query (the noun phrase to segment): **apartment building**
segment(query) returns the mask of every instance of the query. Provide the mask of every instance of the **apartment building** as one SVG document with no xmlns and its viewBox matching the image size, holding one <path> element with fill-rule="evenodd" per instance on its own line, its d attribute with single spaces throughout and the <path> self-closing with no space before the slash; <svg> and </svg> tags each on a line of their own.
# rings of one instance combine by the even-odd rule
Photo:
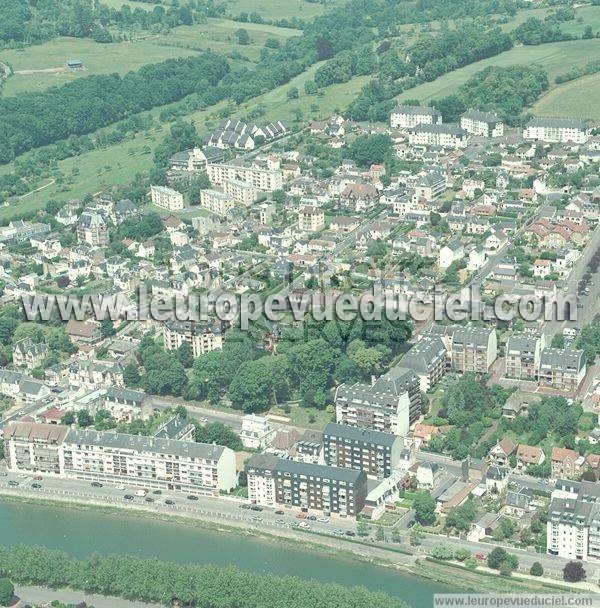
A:
<svg viewBox="0 0 600 608">
<path fill-rule="evenodd" d="M 538 370 L 540 362 L 541 352 L 545 345 L 545 340 L 543 335 L 515 334 L 509 338 L 506 348 L 506 377 L 534 381 L 537 379 Z"/>
<path fill-rule="evenodd" d="M 504 123 L 496 114 L 470 109 L 461 115 L 460 120 L 460 127 L 472 135 L 487 137 L 487 138 L 500 137 L 504 136 Z"/>
<path fill-rule="evenodd" d="M 243 446 L 252 449 L 266 449 L 272 442 L 275 436 L 275 430 L 267 418 L 252 414 L 242 417 L 242 426 L 240 436 Z"/>
<path fill-rule="evenodd" d="M 172 211 L 182 210 L 184 207 L 183 195 L 179 192 L 170 188 L 162 186 L 151 186 L 151 200 L 154 205 Z"/>
<path fill-rule="evenodd" d="M 200 197 L 200 207 L 206 209 L 214 214 L 222 216 L 226 215 L 229 210 L 235 206 L 235 201 L 231 196 L 221 191 L 211 189 L 201 190 Z"/>
<path fill-rule="evenodd" d="M 397 435 L 359 428 L 354 426 L 343 425 L 335 423 L 329 423 L 323 433 L 323 445 L 325 464 L 330 466 L 362 470 L 370 477 L 382 479 L 390 476 L 400 460 L 400 455 L 403 448 L 403 439 Z"/>
<path fill-rule="evenodd" d="M 296 508 L 306 512 L 315 512 L 327 515 L 336 514 L 353 517 L 359 514 L 364 506 L 367 493 L 367 476 L 363 471 L 301 462 L 284 459 L 268 454 L 255 454 L 247 461 L 246 468 L 248 483 L 248 496 L 251 503 L 269 506 L 282 506 Z"/>
<path fill-rule="evenodd" d="M 418 376 L 421 390 L 426 392 L 433 388 L 446 372 L 447 350 L 442 339 L 438 337 L 433 337 L 425 336 L 418 342 L 406 353 L 402 359 L 402 363 L 403 367 L 410 369 Z"/>
<path fill-rule="evenodd" d="M 403 436 L 407 435 L 410 425 L 418 418 L 421 412 L 421 393 L 419 377 L 411 370 L 397 366 L 370 385 L 359 383 L 339 385 L 335 393 L 336 421 L 341 424 L 387 433 Z"/>
<path fill-rule="evenodd" d="M 450 368 L 460 373 L 468 372 L 487 373 L 490 367 L 497 357 L 497 337 L 494 328 L 454 325 L 449 326 L 433 325 L 428 335 L 441 338 L 447 351 L 447 363 Z"/>
<path fill-rule="evenodd" d="M 458 149 L 467 147 L 468 141 L 468 133 L 456 124 L 419 124 L 408 130 L 409 142 L 410 145 L 428 146 L 440 146 L 446 148 Z"/>
<path fill-rule="evenodd" d="M 560 479 L 556 482 L 552 495 L 547 524 L 547 550 L 549 554 L 572 560 L 597 561 L 600 557 L 600 487 L 598 483 L 584 481 L 580 482 Z"/>
<path fill-rule="evenodd" d="M 252 184 L 238 179 L 228 179 L 223 182 L 223 192 L 237 203 L 246 206 L 253 204 L 259 197 L 261 193 L 261 190 Z"/>
<path fill-rule="evenodd" d="M 306 205 L 301 207 L 298 213 L 298 224 L 301 231 L 310 233 L 319 231 L 323 229 L 325 224 L 325 215 L 323 210 L 317 207 L 310 205 Z"/>
<path fill-rule="evenodd" d="M 40 366 L 47 355 L 47 351 L 46 344 L 43 342 L 36 343 L 30 338 L 23 338 L 15 343 L 13 349 L 13 365 L 16 367 L 26 366 L 30 370 Z"/>
<path fill-rule="evenodd" d="M 217 445 L 117 433 L 112 431 L 75 430 L 65 426 L 28 423 L 17 423 L 8 427 L 5 432 L 8 449 L 8 467 L 10 471 L 48 474 L 62 477 L 113 483 L 124 483 L 136 487 L 177 490 L 189 493 L 205 494 L 232 491 L 237 485 L 235 454 L 231 449 Z"/>
<path fill-rule="evenodd" d="M 575 392 L 583 380 L 587 370 L 586 359 L 584 351 L 571 349 L 549 348 L 545 348 L 541 351 L 538 375 L 538 379 L 540 386 L 550 387 L 571 392 Z"/>
<path fill-rule="evenodd" d="M 17 422 L 10 425 L 4 430 L 4 437 L 8 467 L 11 471 L 33 471 L 49 475 L 58 476 L 62 474 L 61 465 L 60 449 L 63 441 L 69 429 L 65 426 L 50 424 L 28 423 Z"/>
<path fill-rule="evenodd" d="M 415 186 L 415 193 L 414 195 L 417 200 L 423 198 L 429 201 L 435 200 L 445 192 L 447 184 L 445 176 L 436 171 L 431 171 L 420 179 Z"/>
<path fill-rule="evenodd" d="M 585 122 L 576 119 L 566 118 L 552 118 L 534 117 L 528 122 L 523 131 L 523 139 L 537 140 L 554 143 L 565 143 L 569 142 L 582 144 L 587 142 L 589 135 Z"/>
<path fill-rule="evenodd" d="M 283 185 L 283 174 L 281 170 L 274 170 L 231 164 L 208 164 L 207 171 L 210 180 L 213 185 L 222 186 L 226 180 L 238 180 L 253 186 L 259 190 L 264 191 L 272 191 L 281 189 Z"/>
<path fill-rule="evenodd" d="M 107 225 L 104 219 L 100 214 L 93 212 L 83 212 L 78 220 L 76 230 L 77 238 L 79 243 L 85 243 L 94 247 L 100 247 L 109 245 L 109 234 Z"/>
<path fill-rule="evenodd" d="M 196 358 L 210 351 L 222 348 L 223 342 L 223 338 L 221 330 L 217 325 L 192 321 L 173 321 L 163 324 L 163 341 L 165 349 L 170 351 L 175 350 L 186 342 L 190 344 L 194 358 Z"/>
<path fill-rule="evenodd" d="M 395 129 L 408 129 L 421 124 L 442 124 L 442 116 L 440 112 L 432 107 L 403 105 L 393 109 L 390 116 L 390 126 Z"/>
</svg>

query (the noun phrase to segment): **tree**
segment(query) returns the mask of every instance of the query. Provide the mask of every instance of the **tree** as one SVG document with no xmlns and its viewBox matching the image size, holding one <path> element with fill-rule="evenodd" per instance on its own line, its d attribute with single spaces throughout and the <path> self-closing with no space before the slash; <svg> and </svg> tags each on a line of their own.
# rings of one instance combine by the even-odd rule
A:
<svg viewBox="0 0 600 608">
<path fill-rule="evenodd" d="M 138 387 L 141 380 L 141 377 L 139 372 L 138 367 L 134 361 L 130 361 L 125 367 L 123 371 L 124 382 L 127 387 L 133 388 Z"/>
<path fill-rule="evenodd" d="M 349 148 L 349 155 L 360 167 L 367 167 L 373 164 L 382 164 L 392 149 L 392 143 L 391 138 L 387 135 L 379 134 L 381 135 L 364 135 L 360 136 L 353 141 Z"/>
<path fill-rule="evenodd" d="M 487 561 L 488 567 L 495 569 L 499 569 L 502 563 L 506 561 L 508 557 L 508 554 L 506 550 L 500 547 L 496 547 L 488 554 Z"/>
<path fill-rule="evenodd" d="M 363 537 L 364 537 L 368 536 L 370 532 L 370 528 L 369 527 L 366 523 L 361 521 L 357 525 L 357 532 L 358 536 Z"/>
<path fill-rule="evenodd" d="M 179 348 L 175 351 L 177 358 L 184 368 L 188 369 L 193 366 L 194 360 L 192 348 L 189 342 L 184 341 Z"/>
<path fill-rule="evenodd" d="M 81 410 L 77 412 L 77 422 L 80 427 L 85 428 L 90 426 L 94 424 L 94 420 L 90 413 L 86 410 Z"/>
<path fill-rule="evenodd" d="M 451 544 L 441 542 L 433 545 L 433 546 L 430 552 L 430 556 L 436 559 L 445 560 L 449 560 L 454 558 L 454 550 Z"/>
<path fill-rule="evenodd" d="M 254 361 L 250 361 L 243 363 L 233 378 L 229 390 L 229 394 L 233 407 L 248 413 L 261 412 L 268 409 L 272 395 L 273 387 L 269 366 L 261 359 Z"/>
<path fill-rule="evenodd" d="M 530 570 L 530 574 L 534 576 L 541 576 L 544 574 L 544 570 L 542 564 L 539 562 L 534 562 L 531 567 Z"/>
<path fill-rule="evenodd" d="M 76 416 L 74 412 L 72 411 L 67 411 L 63 416 L 61 420 L 61 424 L 70 426 L 70 425 L 74 424 L 76 420 Z"/>
<path fill-rule="evenodd" d="M 13 604 L 15 600 L 14 591 L 14 586 L 8 578 L 0 578 L 0 606 L 9 606 Z"/>
<path fill-rule="evenodd" d="M 578 582 L 586 579 L 586 573 L 581 562 L 577 561 L 571 561 L 566 564 L 563 570 L 563 579 L 568 582 Z"/>
<path fill-rule="evenodd" d="M 299 92 L 297 87 L 293 87 L 287 91 L 286 95 L 288 100 L 298 99 L 299 97 Z"/>
<path fill-rule="evenodd" d="M 428 492 L 422 492 L 417 495 L 413 503 L 413 507 L 415 511 L 415 520 L 424 525 L 431 525 L 435 523 L 436 517 L 435 511 L 436 509 L 436 503 L 434 498 Z"/>
<path fill-rule="evenodd" d="M 385 534 L 383 526 L 379 525 L 378 525 L 376 529 L 375 539 L 378 541 L 384 541 L 385 539 Z"/>
<path fill-rule="evenodd" d="M 236 36 L 239 44 L 242 45 L 249 45 L 251 41 L 247 30 L 243 28 L 241 28 L 236 31 Z"/>
</svg>

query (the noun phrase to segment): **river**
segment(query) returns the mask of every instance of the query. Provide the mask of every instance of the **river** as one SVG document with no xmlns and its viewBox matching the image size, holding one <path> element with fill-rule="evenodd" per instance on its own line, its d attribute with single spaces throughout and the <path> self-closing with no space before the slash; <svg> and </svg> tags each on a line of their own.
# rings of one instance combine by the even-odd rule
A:
<svg viewBox="0 0 600 608">
<path fill-rule="evenodd" d="M 62 550 L 76 557 L 83 557 L 95 552 L 102 554 L 127 554 L 183 563 L 207 563 L 219 565 L 236 565 L 242 569 L 280 575 L 292 575 L 327 582 L 336 582 L 345 586 L 360 585 L 399 597 L 415 608 L 430 607 L 434 593 L 451 592 L 455 590 L 425 579 L 344 557 L 334 557 L 317 552 L 313 553 L 275 540 L 259 539 L 241 534 L 213 531 L 194 526 L 136 517 L 125 513 L 117 514 L 63 507 L 6 501 L 0 501 L 0 544 L 10 546 L 16 544 L 39 545 Z"/>
</svg>

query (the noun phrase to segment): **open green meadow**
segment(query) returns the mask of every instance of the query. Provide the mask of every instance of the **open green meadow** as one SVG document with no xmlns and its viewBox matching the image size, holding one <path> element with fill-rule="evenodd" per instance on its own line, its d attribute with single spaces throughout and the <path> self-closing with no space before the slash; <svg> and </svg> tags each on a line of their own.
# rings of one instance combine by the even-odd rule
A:
<svg viewBox="0 0 600 608">
<path fill-rule="evenodd" d="M 595 120 L 600 120 L 600 76 L 596 74 L 583 77 L 558 86 L 540 98 L 531 109 L 534 114 L 545 116 L 561 116 Z"/>
<path fill-rule="evenodd" d="M 583 6 L 576 9 L 576 16 L 575 20 L 561 23 L 561 29 L 566 33 L 572 34 L 580 37 L 584 32 L 587 25 L 591 26 L 594 33 L 596 34 L 600 33 L 600 6 Z"/>
<path fill-rule="evenodd" d="M 50 199 L 63 201 L 96 193 L 115 185 L 131 182 L 136 173 L 147 171 L 153 167 L 153 150 L 168 132 L 171 124 L 164 124 L 160 130 L 154 130 L 147 134 L 140 134 L 129 140 L 58 162 L 58 168 L 64 179 L 23 197 L 9 206 L 0 208 L 0 218 L 10 218 L 17 214 L 40 208 Z M 307 95 L 304 91 L 304 83 L 313 77 L 315 71 L 323 64 L 316 64 L 287 84 L 236 107 L 231 116 L 243 118 L 258 107 L 264 108 L 264 114 L 256 121 L 263 122 L 280 119 L 292 122 L 297 118 L 296 109 L 303 113 L 300 121 L 304 122 L 319 118 L 325 118 L 338 109 L 342 109 L 350 103 L 368 80 L 368 76 L 354 78 L 348 83 L 333 85 L 323 90 L 323 95 Z M 184 118 L 193 121 L 199 132 L 204 133 L 219 122 L 218 113 L 228 107 L 225 101 L 205 110 L 192 113 Z M 299 89 L 299 99 L 288 100 L 286 92 L 295 87 Z M 13 163 L 0 167 L 0 173 L 10 172 L 13 167 Z M 155 116 L 164 108 L 157 108 L 149 113 Z M 39 186 L 49 183 L 51 179 L 46 179 Z"/>
<path fill-rule="evenodd" d="M 329 0 L 325 3 L 309 2 L 305 0 L 229 0 L 227 3 L 227 14 L 236 16 L 244 12 L 249 13 L 256 13 L 265 19 L 273 20 L 290 19 L 294 17 L 306 20 L 310 20 L 330 10 L 332 6 L 342 4 L 341 0 Z"/>
<path fill-rule="evenodd" d="M 555 77 L 576 67 L 582 67 L 592 60 L 600 59 L 600 39 L 580 40 L 546 44 L 535 46 L 523 46 L 514 48 L 501 54 L 469 65 L 444 75 L 434 81 L 423 84 L 406 91 L 397 98 L 401 101 L 408 99 L 418 99 L 423 103 L 453 94 L 463 84 L 476 73 L 489 66 L 497 66 L 504 67 L 521 64 L 525 65 L 532 64 L 541 65 L 548 73 L 551 87 L 555 86 L 554 81 Z M 600 105 L 600 99 L 596 99 L 595 103 Z"/>
<path fill-rule="evenodd" d="M 152 35 L 136 41 L 102 44 L 83 38 L 60 37 L 41 45 L 28 47 L 22 50 L 9 50 L 0 52 L 0 61 L 8 63 L 15 73 L 8 79 L 3 90 L 4 97 L 27 91 L 38 91 L 69 82 L 77 78 L 93 74 L 124 73 L 137 70 L 144 65 L 161 62 L 168 59 L 193 55 L 197 52 L 208 49 L 227 55 L 236 52 L 248 60 L 257 61 L 267 39 L 274 38 L 282 41 L 301 32 L 297 30 L 257 24 L 242 24 L 224 19 L 209 19 L 207 23 L 177 27 L 165 34 Z M 240 45 L 237 40 L 236 31 L 242 27 L 247 30 L 250 37 L 250 45 Z M 85 70 L 72 71 L 65 68 L 66 60 L 77 59 L 83 61 Z"/>
</svg>

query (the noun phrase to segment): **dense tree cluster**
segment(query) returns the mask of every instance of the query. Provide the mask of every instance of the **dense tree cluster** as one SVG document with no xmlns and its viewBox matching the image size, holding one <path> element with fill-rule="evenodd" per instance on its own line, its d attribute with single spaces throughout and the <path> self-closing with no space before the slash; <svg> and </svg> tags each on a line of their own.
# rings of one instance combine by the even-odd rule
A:
<svg viewBox="0 0 600 608">
<path fill-rule="evenodd" d="M 434 106 L 442 112 L 444 120 L 448 122 L 456 121 L 462 112 L 469 108 L 474 108 L 497 113 L 507 120 L 513 120 L 522 112 L 524 108 L 533 104 L 536 100 L 549 86 L 547 73 L 542 67 L 533 65 L 529 66 L 516 65 L 507 67 L 490 66 L 472 76 L 467 82 L 459 87 L 457 94 L 433 102 Z"/>
<path fill-rule="evenodd" d="M 378 78 L 365 85 L 360 94 L 350 105 L 347 112 L 348 116 L 356 120 L 373 120 L 386 121 L 390 111 L 395 103 L 393 98 L 405 91 L 425 82 L 431 81 L 446 73 L 479 60 L 496 55 L 511 48 L 512 39 L 499 28 L 486 28 L 473 24 L 463 24 L 452 30 L 447 30 L 434 34 L 425 33 L 413 44 L 399 53 L 393 46 L 379 57 Z"/>
<path fill-rule="evenodd" d="M 39 547 L 16 546 L 8 549 L 0 549 L 0 572 L 5 572 L 15 583 L 46 585 L 53 588 L 70 588 L 133 600 L 171 605 L 195 606 L 199 608 L 212 608 L 216 606 L 260 606 L 264 608 L 287 608 L 291 606 L 319 606 L 323 608 L 342 606 L 349 608 L 402 608 L 406 605 L 398 599 L 379 592 L 370 591 L 362 587 L 346 588 L 336 584 L 327 584 L 296 578 L 250 573 L 231 566 L 223 568 L 209 565 L 182 565 L 155 559 L 146 560 L 131 556 L 106 556 L 93 555 L 85 559 L 76 559 L 63 552 Z"/>
<path fill-rule="evenodd" d="M 0 0 L 0 46 L 13 46 L 17 44 L 34 44 L 47 41 L 57 36 L 88 37 L 102 43 L 114 41 L 109 28 L 124 29 L 134 27 L 149 30 L 168 28 L 205 21 L 207 17 L 214 17 L 224 13 L 224 6 L 209 1 L 197 0 L 165 6 L 158 4 L 147 10 L 138 6 L 133 9 L 128 3 L 116 8 L 88 0 L 46 0 L 42 2 L 34 2 L 26 0 Z"/>
<path fill-rule="evenodd" d="M 547 43 L 574 39 L 571 35 L 563 32 L 556 20 L 549 18 L 542 20 L 535 17 L 530 17 L 513 31 L 514 38 L 519 42 L 526 45 L 537 45 Z"/>
<path fill-rule="evenodd" d="M 209 51 L 194 57 L 175 59 L 142 67 L 138 72 L 131 72 L 123 76 L 117 74 L 89 76 L 44 92 L 28 93 L 0 100 L 0 162 L 7 162 L 27 150 L 63 139 L 73 134 L 85 134 L 141 111 L 172 102 L 192 93 L 205 93 L 209 98 L 213 95 L 210 91 L 228 72 L 229 66 L 225 58 Z"/>
<path fill-rule="evenodd" d="M 304 405 L 324 408 L 331 400 L 330 390 L 339 382 L 368 380 L 372 374 L 381 374 L 405 341 L 410 337 L 411 329 L 407 323 L 378 322 L 371 325 L 358 321 L 354 323 L 333 322 L 309 323 L 304 330 L 287 330 L 279 343 L 276 355 L 267 354 L 256 348 L 249 337 L 238 332 L 229 332 L 222 350 L 216 350 L 201 356 L 194 362 L 190 382 L 185 394 L 189 399 L 208 399 L 215 402 L 226 394 L 234 407 L 249 412 L 265 411 L 272 405 L 291 399 L 299 399 Z"/>
</svg>

